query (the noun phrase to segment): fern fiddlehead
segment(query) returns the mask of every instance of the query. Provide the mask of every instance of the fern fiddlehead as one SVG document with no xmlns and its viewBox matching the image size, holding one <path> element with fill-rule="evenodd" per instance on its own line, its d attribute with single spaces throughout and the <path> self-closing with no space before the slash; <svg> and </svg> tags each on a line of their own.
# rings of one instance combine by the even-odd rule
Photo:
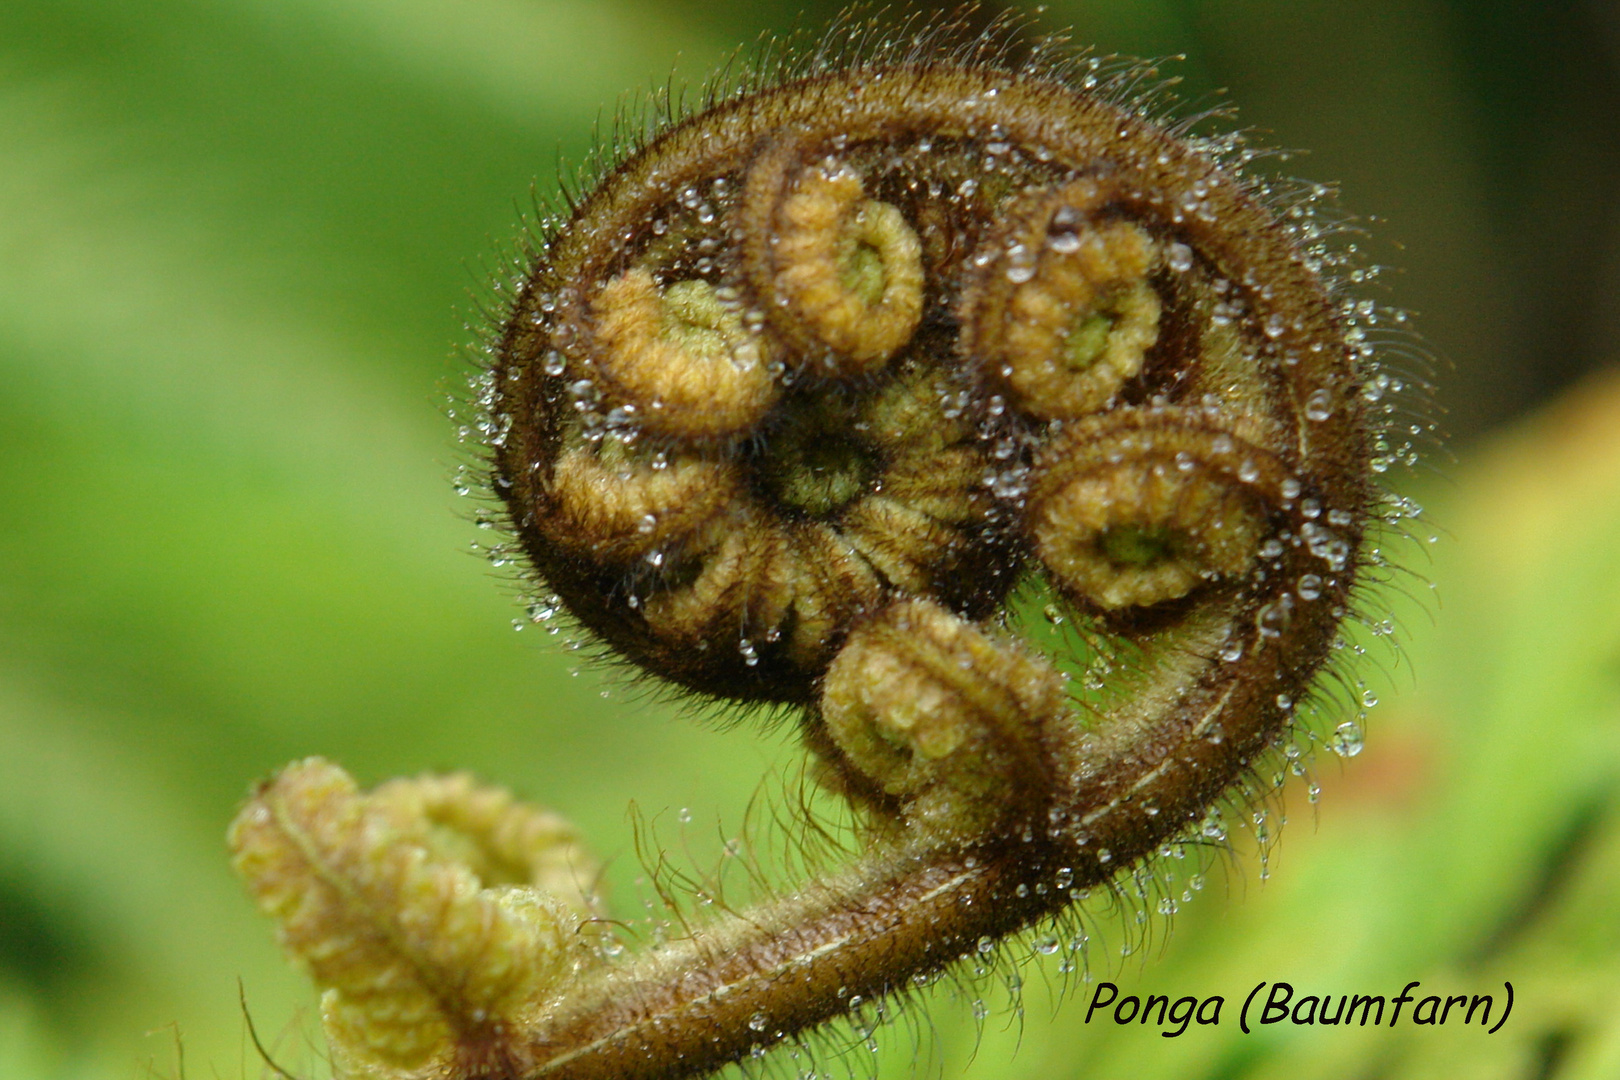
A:
<svg viewBox="0 0 1620 1080">
<path fill-rule="evenodd" d="M 536 578 L 597 641 L 645 673 L 710 698 L 791 709 L 822 784 L 858 809 L 863 847 L 850 866 L 632 956 L 605 947 L 571 837 L 470 786 L 407 806 L 396 788 L 364 796 L 324 762 L 293 766 L 258 791 L 233 832 L 239 867 L 327 992 L 327 1025 L 339 1071 L 360 1077 L 666 1077 L 701 1075 L 944 969 L 988 942 L 1040 923 L 1189 830 L 1281 735 L 1325 664 L 1362 572 L 1365 536 L 1379 506 L 1366 354 L 1316 224 L 1284 214 L 1218 141 L 1196 140 L 1093 86 L 1095 66 L 1046 60 L 1017 68 L 991 43 L 941 59 L 922 45 L 759 80 L 660 131 L 619 161 L 543 239 L 499 333 L 487 387 L 493 488 Z M 1037 633 L 1043 608 L 1076 633 Z"/>
</svg>

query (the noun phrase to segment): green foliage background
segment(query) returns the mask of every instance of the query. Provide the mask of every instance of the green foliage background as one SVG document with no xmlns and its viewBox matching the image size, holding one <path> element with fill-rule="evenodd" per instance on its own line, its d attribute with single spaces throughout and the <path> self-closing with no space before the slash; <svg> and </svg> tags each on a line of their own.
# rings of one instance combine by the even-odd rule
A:
<svg viewBox="0 0 1620 1080">
<path fill-rule="evenodd" d="M 222 829 L 249 783 L 289 759 L 320 752 L 370 781 L 431 768 L 468 768 L 568 814 L 609 858 L 620 900 L 634 906 L 631 801 L 679 847 L 678 807 L 696 859 L 792 753 L 781 738 L 699 725 L 609 684 L 536 628 L 515 635 L 512 589 L 468 547 L 481 537 L 450 485 L 460 451 L 444 403 L 463 382 L 480 284 L 512 235 L 532 182 L 549 192 L 558 154 L 577 162 L 614 103 L 670 75 L 696 83 L 739 43 L 790 21 L 783 5 L 593 0 L 0 0 L 0 1079 L 260 1076 L 237 1006 L 238 978 L 262 1033 L 299 1070 L 320 1072 L 309 988 L 283 961 L 226 866 Z M 1588 377 L 1552 412 L 1503 434 L 1491 426 L 1620 355 L 1615 62 L 1620 23 L 1607 5 L 1379 0 L 1101 0 L 1053 4 L 1041 21 L 1113 51 L 1186 54 L 1188 96 L 1229 85 L 1247 123 L 1316 152 L 1286 168 L 1343 182 L 1350 207 L 1380 215 L 1369 257 L 1401 267 L 1380 298 L 1419 310 L 1423 332 L 1457 370 L 1442 377 L 1462 462 L 1399 480 L 1447 533 L 1440 545 L 1401 554 L 1439 588 L 1379 600 L 1405 628 L 1360 758 L 1319 760 L 1320 809 L 1288 789 L 1289 825 L 1262 886 L 1249 845 L 1143 954 L 1093 959 L 1093 973 L 1136 991 L 1241 997 L 1259 980 L 1289 980 L 1303 993 L 1488 992 L 1513 979 L 1519 1003 L 1505 1030 L 1273 1028 L 1243 1037 L 1233 1021 L 1165 1040 L 1152 1029 L 1083 1022 L 1087 989 L 1054 1006 L 1050 962 L 1026 965 L 1023 1019 L 996 999 L 980 1034 L 965 1002 L 941 995 L 919 1057 L 946 1077 L 1614 1077 L 1620 1061 L 1620 386 Z M 917 1043 L 905 1025 L 881 1038 L 883 1075 L 909 1076 Z M 873 1069 L 863 1048 L 837 1069 Z"/>
</svg>

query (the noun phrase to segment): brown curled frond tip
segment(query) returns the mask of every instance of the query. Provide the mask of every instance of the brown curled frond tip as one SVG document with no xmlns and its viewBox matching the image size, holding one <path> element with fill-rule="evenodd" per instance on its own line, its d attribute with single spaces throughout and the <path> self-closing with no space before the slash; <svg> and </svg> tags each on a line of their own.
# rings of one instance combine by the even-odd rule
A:
<svg viewBox="0 0 1620 1080">
<path fill-rule="evenodd" d="M 1318 738 L 1346 755 L 1360 746 L 1354 718 L 1327 737 L 1301 722 L 1384 560 L 1371 538 L 1400 532 L 1415 509 L 1383 491 L 1379 475 L 1412 455 L 1390 418 L 1412 378 L 1387 369 L 1377 347 L 1402 335 L 1399 316 L 1353 294 L 1367 277 L 1321 189 L 1264 178 L 1242 138 L 1168 111 L 1151 68 L 1076 54 L 1004 22 L 979 35 L 910 23 L 876 46 L 869 24 L 846 20 L 821 46 L 711 89 L 698 111 L 671 109 L 536 234 L 522 277 L 508 292 L 477 392 L 490 492 L 508 537 L 491 554 L 526 568 L 536 622 L 556 616 L 643 676 L 701 697 L 796 716 L 817 783 L 852 806 L 859 838 L 851 860 L 742 910 L 711 912 L 646 948 L 625 950 L 596 896 L 597 870 L 565 823 L 462 779 L 397 781 L 366 795 L 324 761 L 295 764 L 255 793 L 232 832 L 239 870 L 319 985 L 335 1069 L 345 1078 L 628 1078 L 701 1076 L 984 957 L 1006 936 L 1070 925 L 1087 890 L 1144 881 L 1143 862 L 1184 842 L 1223 838 L 1220 806 L 1267 792 Z"/>
</svg>

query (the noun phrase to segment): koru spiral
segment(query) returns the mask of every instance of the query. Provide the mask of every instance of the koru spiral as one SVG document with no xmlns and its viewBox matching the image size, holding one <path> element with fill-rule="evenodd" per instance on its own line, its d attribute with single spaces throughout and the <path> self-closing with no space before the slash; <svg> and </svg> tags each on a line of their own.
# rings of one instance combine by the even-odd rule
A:
<svg viewBox="0 0 1620 1080">
<path fill-rule="evenodd" d="M 584 629 L 644 672 L 717 699 L 797 706 L 823 782 L 865 809 L 884 843 L 911 852 L 859 896 L 826 900 L 824 934 L 863 904 L 886 959 L 866 972 L 829 958 L 805 976 L 821 994 L 772 1010 L 785 978 L 750 1001 L 779 1033 L 839 1010 L 832 985 L 871 994 L 1061 908 L 1071 890 L 1106 880 L 1188 829 L 1283 732 L 1327 657 L 1355 586 L 1367 523 L 1377 504 L 1362 349 L 1311 226 L 1284 216 L 1220 155 L 1066 79 L 978 64 L 896 64 L 822 73 L 725 100 L 659 134 L 612 169 L 543 244 L 505 323 L 493 364 L 494 484 L 535 575 Z M 1068 649 L 1038 649 L 1032 610 L 1073 622 Z M 733 1055 L 759 1036 L 745 1030 L 723 1040 Z M 707 1035 L 684 1052 L 713 1061 Z M 713 958 L 741 973 L 758 958 Z"/>
<path fill-rule="evenodd" d="M 989 709 L 997 732 L 1034 740 L 1019 767 L 1064 783 L 1035 799 L 1067 814 L 1103 796 L 1162 810 L 1138 843 L 1191 813 L 1273 738 L 1323 660 L 1354 583 L 1374 491 L 1361 368 L 1336 291 L 1298 225 L 1280 219 L 1244 177 L 1134 112 L 1059 82 L 973 66 L 902 65 L 808 78 L 720 104 L 671 128 L 614 168 L 545 244 L 504 327 L 494 368 L 495 484 L 534 572 L 583 627 L 645 672 L 718 699 L 803 705 L 808 740 L 846 786 L 902 812 L 916 785 L 950 772 L 955 711 Z M 1019 597 L 1044 593 L 1112 660 L 1129 651 L 1135 684 L 1069 715 L 1061 668 L 1019 639 Z M 1149 754 L 1164 766 L 1155 778 L 1117 790 L 1104 778 Z"/>
<path fill-rule="evenodd" d="M 1004 937 L 1060 916 L 1078 897 L 1189 834 L 1291 729 L 1297 704 L 1311 698 L 1369 563 L 1366 534 L 1385 504 L 1378 375 L 1332 228 L 1243 169 L 1241 141 L 1154 119 L 1155 108 L 1085 58 L 1014 65 L 994 43 L 944 53 L 925 42 L 747 80 L 641 140 L 538 236 L 527 270 L 509 293 L 481 390 L 492 487 L 543 609 L 564 608 L 586 638 L 667 686 L 797 717 L 817 782 L 855 807 L 860 847 L 853 864 L 739 913 L 718 914 L 639 954 L 606 949 L 591 899 L 497 902 L 463 922 L 516 927 L 494 975 L 468 976 L 427 938 L 387 979 L 311 960 L 340 1003 L 418 978 L 451 1049 L 407 1035 L 345 1036 L 358 1058 L 426 1062 L 375 1076 L 644 1078 L 700 1075 L 931 977 Z M 267 907 L 303 912 L 416 889 L 415 854 L 379 879 L 366 840 L 336 842 L 317 885 L 285 885 L 339 807 L 349 836 L 436 837 L 393 803 L 363 803 L 325 766 L 306 766 L 267 787 L 239 824 L 238 859 Z M 501 836 L 495 810 L 478 810 L 479 836 Z M 363 883 L 331 891 L 352 864 Z"/>
</svg>

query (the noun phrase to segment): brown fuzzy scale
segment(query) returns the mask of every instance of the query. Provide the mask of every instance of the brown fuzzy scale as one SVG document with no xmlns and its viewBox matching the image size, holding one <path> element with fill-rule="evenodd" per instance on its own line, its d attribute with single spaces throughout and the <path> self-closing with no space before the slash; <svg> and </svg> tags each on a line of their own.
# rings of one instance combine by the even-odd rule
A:
<svg viewBox="0 0 1620 1080">
<path fill-rule="evenodd" d="M 667 1078 L 702 1075 L 949 966 L 978 945 L 1036 924 L 1186 831 L 1279 737 L 1289 718 L 1279 699 L 1307 697 L 1355 586 L 1364 529 L 1376 499 L 1357 375 L 1331 289 L 1244 181 L 1153 123 L 1057 81 L 983 66 L 894 66 L 827 74 L 753 91 L 676 124 L 610 172 L 545 246 L 497 344 L 495 417 L 510 431 L 493 452 L 498 486 L 532 568 L 587 630 L 648 673 L 720 698 L 802 703 L 806 740 L 832 787 L 852 796 L 872 818 L 869 847 L 853 867 L 627 960 L 589 967 L 540 1015 L 469 1051 L 510 1077 Z M 625 532 L 632 511 L 680 492 L 683 481 L 634 481 L 622 492 L 580 481 L 579 456 L 626 433 L 597 415 L 601 289 L 628 276 L 660 286 L 701 278 L 797 377 L 761 418 L 721 439 L 673 437 L 680 424 L 637 433 L 635 461 L 663 453 L 675 469 L 708 468 L 744 493 L 724 508 L 694 497 L 647 528 L 656 550 Z M 1058 677 L 998 637 L 997 610 L 1074 514 L 1046 509 L 1099 474 L 1133 527 L 1190 529 L 1191 507 L 1232 518 L 1210 574 L 1141 614 L 1128 604 L 1102 623 L 1132 654 L 1130 669 L 1086 717 L 1047 690 Z M 1009 392 L 991 362 L 1048 348 L 1023 331 L 1032 311 L 1145 288 L 1161 309 L 1140 361 L 1054 423 L 1040 393 Z M 1004 271 L 1008 228 L 1035 237 L 1057 220 L 1051 198 L 1070 199 L 1111 255 L 1101 261 L 1037 259 L 1026 301 L 985 276 Z M 1021 788 L 994 813 L 954 813 L 944 790 L 988 800 L 977 766 L 1015 760 Z M 888 670 L 946 703 L 920 721 L 863 679 Z M 1218 494 L 1184 506 L 1159 481 L 1184 473 Z M 898 281 L 895 318 L 872 323 L 840 288 L 873 306 Z M 904 607 L 939 640 L 924 649 L 895 630 Z M 977 666 L 994 693 L 946 676 L 949 656 Z M 779 241 L 818 222 L 850 236 Z M 823 681 L 848 641 L 868 652 Z M 928 725 L 949 714 L 968 735 L 946 738 Z"/>
</svg>

